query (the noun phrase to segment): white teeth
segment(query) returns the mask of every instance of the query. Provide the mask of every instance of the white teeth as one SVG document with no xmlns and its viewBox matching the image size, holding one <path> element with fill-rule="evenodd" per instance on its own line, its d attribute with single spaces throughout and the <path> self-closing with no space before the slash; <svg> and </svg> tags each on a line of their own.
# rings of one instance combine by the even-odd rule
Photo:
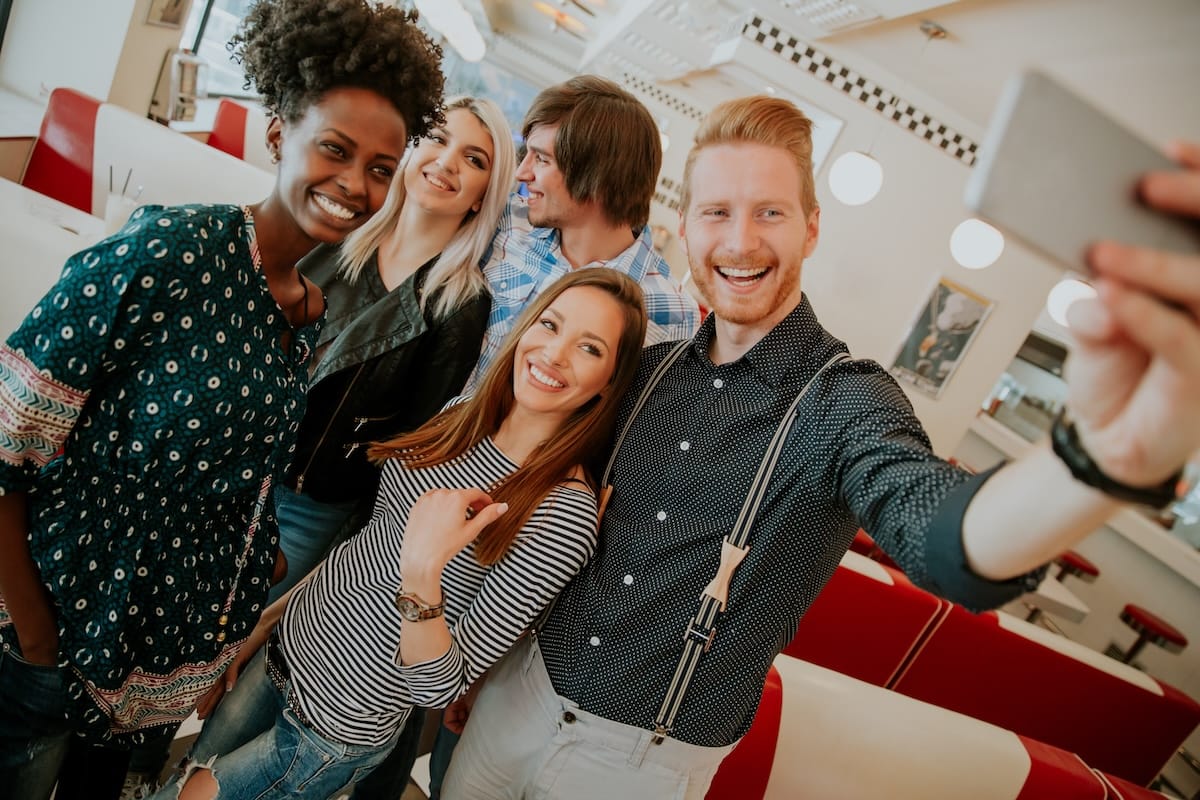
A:
<svg viewBox="0 0 1200 800">
<path fill-rule="evenodd" d="M 530 373 L 538 382 L 552 388 L 563 388 L 565 384 L 554 379 L 534 365 L 530 363 Z"/>
<path fill-rule="evenodd" d="M 334 202 L 323 195 L 314 195 L 315 201 L 325 212 L 336 218 L 347 221 L 352 219 L 357 215 L 354 211 Z"/>
<path fill-rule="evenodd" d="M 742 269 L 730 267 L 718 267 L 717 271 L 724 276 L 730 278 L 753 278 L 761 276 L 767 272 L 767 268 Z"/>
<path fill-rule="evenodd" d="M 435 187 L 444 190 L 452 190 L 453 188 L 448 182 L 434 175 L 426 175 L 428 182 Z"/>
</svg>

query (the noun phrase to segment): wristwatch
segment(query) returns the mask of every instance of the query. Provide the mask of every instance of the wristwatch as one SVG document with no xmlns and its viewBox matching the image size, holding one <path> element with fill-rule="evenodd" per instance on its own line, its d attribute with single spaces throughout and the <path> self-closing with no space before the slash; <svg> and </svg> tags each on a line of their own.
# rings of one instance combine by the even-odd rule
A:
<svg viewBox="0 0 1200 800">
<path fill-rule="evenodd" d="M 415 593 L 407 592 L 400 586 L 397 591 L 395 598 L 395 606 L 405 620 L 412 622 L 418 622 L 442 616 L 445 610 L 442 602 L 432 606 Z"/>
<path fill-rule="evenodd" d="M 1155 509 L 1163 509 L 1175 502 L 1182 495 L 1184 472 L 1183 468 L 1157 486 L 1145 487 L 1134 487 L 1116 480 L 1105 473 L 1083 447 L 1074 423 L 1064 409 L 1055 418 L 1051 428 L 1051 441 L 1053 451 L 1066 465 L 1075 479 L 1120 501 L 1143 505 Z"/>
</svg>

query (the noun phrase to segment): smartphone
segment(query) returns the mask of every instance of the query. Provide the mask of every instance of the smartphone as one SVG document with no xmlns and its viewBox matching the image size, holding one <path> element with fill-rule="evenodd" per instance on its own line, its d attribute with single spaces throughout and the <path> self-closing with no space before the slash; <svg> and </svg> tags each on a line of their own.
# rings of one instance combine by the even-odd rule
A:
<svg viewBox="0 0 1200 800">
<path fill-rule="evenodd" d="M 1200 222 L 1152 210 L 1141 203 L 1137 195 L 1138 179 L 1147 171 L 1181 169 L 1175 163 L 1066 88 L 1039 72 L 1028 72 L 1012 78 L 1003 91 L 965 191 L 965 204 L 982 218 L 1068 269 L 1086 272 L 1085 255 L 1089 245 L 1101 238 L 1180 252 L 1200 252 Z"/>
</svg>

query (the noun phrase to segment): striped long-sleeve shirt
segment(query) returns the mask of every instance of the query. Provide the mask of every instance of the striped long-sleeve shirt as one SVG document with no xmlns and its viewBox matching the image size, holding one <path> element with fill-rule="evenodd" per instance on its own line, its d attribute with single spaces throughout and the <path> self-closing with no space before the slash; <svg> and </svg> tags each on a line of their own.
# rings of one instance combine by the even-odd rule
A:
<svg viewBox="0 0 1200 800">
<path fill-rule="evenodd" d="M 527 522 L 505 558 L 489 568 L 478 563 L 472 544 L 453 558 L 442 574 L 446 621 L 453 637 L 450 649 L 441 657 L 415 665 L 399 666 L 401 619 L 393 601 L 400 584 L 400 553 L 410 508 L 423 493 L 435 488 L 489 488 L 517 468 L 488 438 L 453 462 L 422 469 L 407 469 L 395 460 L 387 462 L 371 520 L 360 533 L 332 551 L 307 584 L 297 589 L 280 623 L 281 646 L 291 674 L 293 693 L 291 699 L 322 735 L 345 744 L 374 746 L 384 743 L 405 721 L 412 705 L 442 707 L 457 697 L 499 659 L 594 553 L 597 533 L 597 506 L 592 493 L 563 484 L 553 489 Z"/>
</svg>

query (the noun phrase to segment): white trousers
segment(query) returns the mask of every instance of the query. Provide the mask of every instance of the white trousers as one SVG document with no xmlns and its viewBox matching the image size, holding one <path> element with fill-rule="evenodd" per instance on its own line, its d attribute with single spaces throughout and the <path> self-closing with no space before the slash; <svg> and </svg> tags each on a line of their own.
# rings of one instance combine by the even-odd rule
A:
<svg viewBox="0 0 1200 800">
<path fill-rule="evenodd" d="M 508 798 L 528 800 L 581 800 L 621 798 L 625 800 L 702 800 L 722 759 L 732 750 L 732 746 L 716 748 L 693 745 L 669 738 L 656 746 L 652 732 L 608 720 L 580 710 L 575 703 L 555 693 L 534 636 L 526 636 L 492 669 L 476 701 L 463 736 L 454 753 L 442 791 L 444 800 Z"/>
</svg>

